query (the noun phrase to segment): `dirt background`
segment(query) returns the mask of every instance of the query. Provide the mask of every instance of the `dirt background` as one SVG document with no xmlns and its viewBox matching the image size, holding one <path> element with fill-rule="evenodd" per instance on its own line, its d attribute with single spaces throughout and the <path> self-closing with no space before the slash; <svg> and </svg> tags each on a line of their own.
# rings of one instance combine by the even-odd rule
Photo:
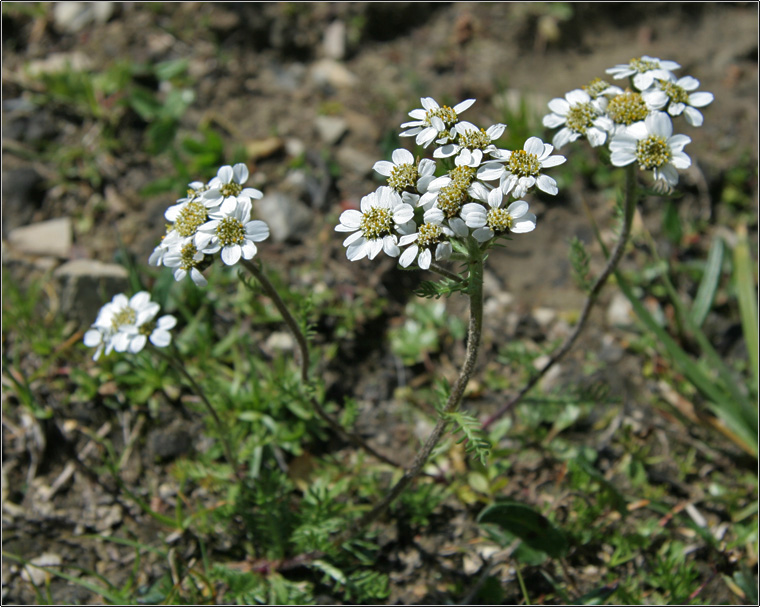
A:
<svg viewBox="0 0 760 607">
<path fill-rule="evenodd" d="M 94 20 L 74 32 L 49 10 L 42 16 L 4 15 L 3 24 L 3 175 L 32 168 L 42 179 L 3 185 L 3 235 L 20 226 L 58 217 L 76 217 L 69 257 L 114 261 L 120 239 L 139 260 L 145 260 L 163 232 L 162 214 L 174 197 L 140 195 L 141 189 L 174 169 L 166 157 L 154 157 L 142 147 L 144 125 L 128 115 L 116 128 L 125 145 L 116 156 L 104 150 L 92 150 L 103 179 L 97 186 L 87 179 L 65 184 L 55 180 L 61 169 L 33 154 L 41 140 L 65 146 L 85 139 L 93 125 L 60 107 L 30 107 L 12 103 L 35 91 L 28 65 L 56 58 L 83 60 L 95 73 L 120 60 L 149 63 L 188 57 L 196 98 L 181 120 L 182 132 L 195 133 L 199 124 L 212 124 L 223 133 L 228 148 L 245 147 L 256 188 L 295 199 L 303 228 L 260 248 L 268 264 L 294 279 L 298 288 L 310 288 L 309 276 L 298 270 L 305 264 L 324 263 L 319 279 L 330 283 L 371 285 L 387 296 L 393 285 L 415 283 L 389 260 L 349 264 L 333 228 L 338 215 L 376 187 L 371 165 L 402 143 L 392 136 L 423 95 L 451 103 L 475 96 L 477 101 L 465 118 L 482 126 L 505 120 L 505 107 L 515 108 L 523 98 L 530 113 L 540 120 L 548 101 L 603 75 L 606 68 L 645 54 L 681 63 L 680 75 L 694 75 L 715 97 L 701 129 L 688 129 L 693 167 L 681 176 L 685 195 L 679 207 L 684 216 L 706 218 L 712 234 L 731 216 L 718 199 L 728 172 L 739 163 L 757 165 L 758 105 L 758 19 L 756 3 L 576 3 L 559 12 L 542 3 L 116 3 L 105 21 Z M 568 242 L 572 236 L 592 241 L 582 202 L 588 202 L 602 225 L 609 225 L 611 206 L 608 192 L 588 191 L 583 176 L 577 176 L 554 197 L 540 197 L 531 204 L 538 216 L 538 230 L 490 256 L 487 286 L 492 313 L 487 320 L 486 348 L 506 333 L 529 337 L 541 328 L 535 310 L 550 310 L 555 321 L 583 300 L 569 276 Z M 82 529 L 105 533 L 126 524 L 147 541 L 156 531 L 132 507 L 131 514 L 82 474 L 47 501 L 38 494 L 59 479 L 67 458 L 47 449 L 28 493 L 4 492 L 13 507 L 3 509 L 4 549 L 30 558 L 46 551 L 61 554 L 65 563 L 77 563 L 117 577 L 132 553 L 129 549 L 76 541 Z M 21 484 L 33 458 L 4 427 L 4 480 Z M 385 352 L 377 352 L 345 382 L 372 401 Z M 621 337 L 605 321 L 608 293 L 582 347 L 620 349 Z M 30 586 L 9 563 L 3 562 L 3 603 L 18 604 L 36 600 Z M 635 358 L 615 354 L 609 382 L 618 390 L 642 390 Z M 433 590 L 420 591 L 419 579 L 399 579 L 392 600 L 408 603 L 440 600 Z M 393 450 L 406 434 L 391 410 L 378 432 L 379 445 Z M 53 581 L 53 599 L 61 603 L 92 601 L 92 595 L 79 587 Z M 48 266 L 4 248 L 4 263 L 26 275 Z M 309 180 L 295 188 L 287 179 L 290 163 L 301 154 L 306 158 Z M 642 219 L 658 234 L 662 218 L 657 202 L 642 203 Z M 152 483 L 170 493 L 166 473 L 150 462 Z M 343 30 L 344 50 L 329 40 Z M 748 186 L 757 200 L 756 172 Z M 399 312 L 405 299 L 391 295 Z M 368 427 L 378 420 L 371 415 L 362 421 Z M 750 228 L 756 243 L 756 217 Z"/>
</svg>

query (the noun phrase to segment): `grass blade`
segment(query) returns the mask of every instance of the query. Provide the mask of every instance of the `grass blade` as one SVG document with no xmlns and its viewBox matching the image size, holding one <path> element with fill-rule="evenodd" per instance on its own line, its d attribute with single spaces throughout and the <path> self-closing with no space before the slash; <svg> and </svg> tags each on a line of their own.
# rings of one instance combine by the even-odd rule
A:
<svg viewBox="0 0 760 607">
<path fill-rule="evenodd" d="M 749 357 L 749 364 L 754 374 L 754 388 L 756 392 L 760 381 L 760 370 L 758 370 L 758 335 L 756 291 L 756 282 L 749 250 L 746 225 L 740 225 L 737 229 L 738 240 L 733 252 L 734 270 L 734 281 L 739 305 L 743 331 Z"/>
<path fill-rule="evenodd" d="M 704 273 L 697 292 L 691 312 L 691 317 L 694 324 L 698 327 L 702 326 L 712 306 L 719 283 L 724 255 L 724 246 L 722 238 L 715 238 L 709 251 Z"/>
</svg>

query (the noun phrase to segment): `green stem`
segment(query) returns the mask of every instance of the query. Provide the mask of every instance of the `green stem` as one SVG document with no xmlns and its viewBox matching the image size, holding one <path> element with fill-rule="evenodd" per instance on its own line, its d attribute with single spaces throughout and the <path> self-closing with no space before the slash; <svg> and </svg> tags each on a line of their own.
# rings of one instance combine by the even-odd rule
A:
<svg viewBox="0 0 760 607">
<path fill-rule="evenodd" d="M 294 337 L 298 346 L 302 383 L 307 386 L 310 382 L 309 355 L 308 342 L 300 328 L 299 324 L 274 286 L 257 265 L 247 260 L 242 260 L 242 264 L 248 269 L 261 285 L 268 297 L 272 300 L 290 331 Z M 379 460 L 397 468 L 401 467 L 398 463 L 380 453 L 368 444 L 359 436 L 344 429 L 339 422 L 328 413 L 316 398 L 312 396 L 310 402 L 317 414 L 335 431 L 356 446 L 363 449 Z"/>
<path fill-rule="evenodd" d="M 570 350 L 585 327 L 586 323 L 603 287 L 616 268 L 622 258 L 629 238 L 637 200 L 637 192 L 635 172 L 635 165 L 631 164 L 626 169 L 626 181 L 623 222 L 618 240 L 604 268 L 592 286 L 585 301 L 578 321 L 573 331 L 566 339 L 552 354 L 547 362 L 526 384 L 523 388 L 483 423 L 482 429 L 486 430 L 520 401 L 538 382 L 549 370 L 556 363 Z"/>
<path fill-rule="evenodd" d="M 440 440 L 449 422 L 446 414 L 456 411 L 460 404 L 466 387 L 474 371 L 480 344 L 483 316 L 483 282 L 484 260 L 482 252 L 474 245 L 469 263 L 469 284 L 470 310 L 466 354 L 459 376 L 454 385 L 447 401 L 441 412 L 439 420 L 423 446 L 418 453 L 412 465 L 389 491 L 384 498 L 337 539 L 336 544 L 345 542 L 363 528 L 378 518 L 421 472 L 430 455 Z"/>
<path fill-rule="evenodd" d="M 215 409 L 206 396 L 202 388 L 180 362 L 176 347 L 173 346 L 173 352 L 176 356 L 171 356 L 159 348 L 153 347 L 153 350 L 162 357 L 177 371 L 188 381 L 196 395 L 200 398 L 207 410 L 214 420 L 218 430 L 226 458 L 236 476 L 240 477 L 241 473 L 238 469 L 237 462 L 229 442 L 230 432 L 217 413 Z"/>
</svg>

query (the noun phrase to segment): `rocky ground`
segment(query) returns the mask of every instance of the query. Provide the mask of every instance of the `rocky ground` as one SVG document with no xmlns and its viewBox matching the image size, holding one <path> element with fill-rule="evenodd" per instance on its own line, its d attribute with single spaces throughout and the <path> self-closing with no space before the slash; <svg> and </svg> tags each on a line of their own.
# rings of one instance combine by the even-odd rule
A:
<svg viewBox="0 0 760 607">
<path fill-rule="evenodd" d="M 684 222 L 701 220 L 710 233 L 695 236 L 694 253 L 705 254 L 713 234 L 726 234 L 743 211 L 756 243 L 756 206 L 740 212 L 720 198 L 736 167 L 750 167 L 743 194 L 755 203 L 758 126 L 757 5 L 753 3 L 241 3 L 67 3 L 3 10 L 3 280 L 18 282 L 53 271 L 55 280 L 47 293 L 54 310 L 70 319 L 75 342 L 102 304 L 101 290 L 123 289 L 129 281 L 121 251 L 125 248 L 142 264 L 164 231 L 162 214 L 180 191 L 152 195 L 145 187 L 179 172 L 170 154 L 153 149 L 146 122 L 136 111 L 121 111 L 118 85 L 83 107 L 50 96 L 44 76 L 73 66 L 99 74 L 121 62 L 154 66 L 170 60 L 187 59 L 181 86 L 194 96 L 177 120 L 178 140 L 208 127 L 221 134 L 225 150 L 239 150 L 253 173 L 253 184 L 267 194 L 257 210 L 270 221 L 273 236 L 266 248 L 267 263 L 308 290 L 317 264 L 320 281 L 375 287 L 396 306 L 387 318 L 400 315 L 406 298 L 393 288 L 415 282 L 388 261 L 349 263 L 333 230 L 338 214 L 376 187 L 371 166 L 399 145 L 398 128 L 423 95 L 452 103 L 471 97 L 478 99 L 467 118 L 480 125 L 514 121 L 540 134 L 547 101 L 602 75 L 606 68 L 644 54 L 676 61 L 716 96 L 702 128 L 690 130 L 693 167 L 683 174 L 679 212 Z M 126 520 L 135 515 L 66 462 L 66 454 L 34 446 L 33 429 L 47 436 L 67 433 L 54 419 L 25 430 L 5 378 L 7 349 L 15 347 L 31 370 L 40 363 L 4 327 L 3 468 L 4 549 L 30 558 L 44 554 L 109 574 L 129 561 L 130 550 L 75 539 L 82 529 L 104 534 L 125 523 L 133 526 L 147 543 L 156 532 L 143 520 Z M 543 333 L 562 338 L 582 299 L 569 273 L 568 242 L 574 235 L 590 243 L 593 237 L 583 207 L 587 202 L 601 226 L 610 226 L 612 190 L 590 190 L 586 175 L 565 178 L 560 194 L 533 202 L 539 226 L 529 239 L 518 238 L 489 258 L 486 349 L 493 350 L 504 334 L 537 340 Z M 630 311 L 609 289 L 580 349 L 600 352 L 606 381 L 618 394 L 634 394 L 644 408 L 651 388 L 638 375 L 641 364 L 616 326 Z M 10 563 L 3 562 L 3 598 L 10 605 L 36 600 L 30 586 Z M 380 352 L 366 358 L 351 381 L 369 398 L 377 398 Z M 439 600 L 421 579 L 400 579 L 393 599 L 404 603 Z M 407 432 L 391 414 L 377 433 L 380 446 L 394 450 Z M 55 582 L 52 600 L 62 603 L 91 601 L 92 594 L 80 587 Z M 663 224 L 660 203 L 653 199 L 642 203 L 641 219 L 661 241 Z M 167 101 L 171 86 L 150 69 L 137 80 Z M 89 420 L 93 433 L 130 425 L 104 413 Z M 146 440 L 162 446 L 175 434 L 154 427 Z M 571 357 L 561 371 L 566 380 L 581 371 L 581 361 Z M 205 177 L 191 172 L 200 161 L 198 154 L 185 161 L 190 180 Z M 150 472 L 159 485 L 169 482 L 161 469 Z M 602 255 L 591 245 L 596 268 Z M 625 262 L 632 265 L 640 259 L 634 252 Z M 25 493 L 13 486 L 27 482 Z"/>
</svg>

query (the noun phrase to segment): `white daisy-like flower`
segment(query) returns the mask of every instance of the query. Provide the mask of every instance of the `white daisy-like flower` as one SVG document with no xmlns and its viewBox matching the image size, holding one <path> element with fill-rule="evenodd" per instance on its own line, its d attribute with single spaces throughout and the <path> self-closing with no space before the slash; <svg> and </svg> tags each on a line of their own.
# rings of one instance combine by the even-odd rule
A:
<svg viewBox="0 0 760 607">
<path fill-rule="evenodd" d="M 407 247 L 399 258 L 399 262 L 402 267 L 407 267 L 416 261 L 419 268 L 425 270 L 429 269 L 435 254 L 435 260 L 443 260 L 449 258 L 454 250 L 448 238 L 452 236 L 467 237 L 469 231 L 461 218 L 453 218 L 447 223 L 443 212 L 437 208 L 432 208 L 424 212 L 422 225 L 416 226 L 407 224 L 398 229 L 402 234 L 398 242 L 399 247 Z"/>
<path fill-rule="evenodd" d="M 413 110 L 408 115 L 416 120 L 401 124 L 401 128 L 409 129 L 400 134 L 400 136 L 416 136 L 416 144 L 426 147 L 438 138 L 440 142 L 445 143 L 453 137 L 451 130 L 459 120 L 459 115 L 467 109 L 474 103 L 476 99 L 469 99 L 461 102 L 452 108 L 448 106 L 440 106 L 431 96 L 420 99 L 422 108 Z"/>
<path fill-rule="evenodd" d="M 399 148 L 392 153 L 392 162 L 386 161 L 377 161 L 372 168 L 379 174 L 387 177 L 388 186 L 400 194 L 404 203 L 414 205 L 418 202 L 420 193 L 425 193 L 430 183 L 435 178 L 436 162 L 430 159 L 423 159 L 417 164 L 412 153 L 405 149 Z"/>
<path fill-rule="evenodd" d="M 203 264 L 205 256 L 202 252 L 198 250 L 193 238 L 185 238 L 169 247 L 163 258 L 163 264 L 167 267 L 174 268 L 173 274 L 176 281 L 182 281 L 188 274 L 197 286 L 204 286 L 208 284 L 200 269 Z"/>
<path fill-rule="evenodd" d="M 467 203 L 462 210 L 462 218 L 467 226 L 474 229 L 472 235 L 477 241 L 482 243 L 507 230 L 514 233 L 527 233 L 533 231 L 536 226 L 536 216 L 529 212 L 529 206 L 526 201 L 518 200 L 510 204 L 507 208 L 503 208 L 505 198 L 500 188 L 495 188 L 487 194 L 488 209 L 479 203 Z"/>
<path fill-rule="evenodd" d="M 243 184 L 248 180 L 249 174 L 247 166 L 241 162 L 233 166 L 228 165 L 222 166 L 218 171 L 217 175 L 208 183 L 208 189 L 201 194 L 204 205 L 212 209 L 220 205 L 223 213 L 230 214 L 235 207 L 238 201 L 242 201 L 263 198 L 263 193 L 254 188 L 244 188 Z"/>
<path fill-rule="evenodd" d="M 672 120 L 665 112 L 652 112 L 644 121 L 633 124 L 623 132 L 615 136 L 610 143 L 611 163 L 615 166 L 626 166 L 637 161 L 642 170 L 653 170 L 654 180 L 662 180 L 671 188 L 678 183 L 677 169 L 687 169 L 692 161 L 683 151 L 683 147 L 691 141 L 689 137 L 681 134 L 673 135 Z"/>
<path fill-rule="evenodd" d="M 434 151 L 434 158 L 444 158 L 460 154 L 460 163 L 469 166 L 479 166 L 484 154 L 498 155 L 498 150 L 493 142 L 501 138 L 506 128 L 506 124 L 498 123 L 491 126 L 486 130 L 480 129 L 471 123 L 463 121 L 456 124 L 454 128 L 457 134 L 456 141 L 442 146 Z"/>
<path fill-rule="evenodd" d="M 196 233 L 194 242 L 197 250 L 205 254 L 213 254 L 221 249 L 221 259 L 227 265 L 234 265 L 242 258 L 249 261 L 257 254 L 257 248 L 255 243 L 265 240 L 269 235 L 269 226 L 262 220 L 251 220 L 251 199 L 242 196 L 234 199 L 234 206 L 228 205 L 225 212 L 223 203 L 221 211 L 210 214 L 211 220 L 199 227 Z"/>
<path fill-rule="evenodd" d="M 678 70 L 681 66 L 673 61 L 667 61 L 645 55 L 637 59 L 633 59 L 627 64 L 619 64 L 606 70 L 606 73 L 610 74 L 616 79 L 627 78 L 633 76 L 633 84 L 640 91 L 644 91 L 650 88 L 656 79 L 669 79 L 672 75 L 672 70 Z"/>
<path fill-rule="evenodd" d="M 608 132 L 612 130 L 614 126 L 613 122 L 605 116 L 607 101 L 606 97 L 601 96 L 594 99 L 585 91 L 581 89 L 576 89 L 567 93 L 564 98 L 556 98 L 550 101 L 548 106 L 552 113 L 543 117 L 543 125 L 548 128 L 564 127 L 554 135 L 552 142 L 555 148 L 560 149 L 566 144 L 574 141 L 581 137 L 586 137 L 592 147 L 600 146 L 606 141 Z"/>
<path fill-rule="evenodd" d="M 480 168 L 478 172 L 478 178 L 485 181 L 500 180 L 500 187 L 505 195 L 511 194 L 516 198 L 521 198 L 535 185 L 539 190 L 555 196 L 558 191 L 556 181 L 547 175 L 540 173 L 543 169 L 557 166 L 565 162 L 566 158 L 560 155 L 552 155 L 553 146 L 543 142 L 539 137 L 530 137 L 524 144 L 523 150 L 509 151 L 502 151 L 501 157 L 507 164 L 489 163 Z"/>
<path fill-rule="evenodd" d="M 713 94 L 708 92 L 694 92 L 699 86 L 699 81 L 691 76 L 687 76 L 679 79 L 659 79 L 655 81 L 654 87 L 642 93 L 642 97 L 649 107 L 654 110 L 662 110 L 667 107 L 667 112 L 672 116 L 678 116 L 683 114 L 685 119 L 691 126 L 698 127 L 702 125 L 704 119 L 702 113 L 697 109 L 709 105 L 714 99 Z"/>
<path fill-rule="evenodd" d="M 397 242 L 397 237 L 393 232 L 395 226 L 407 224 L 412 221 L 414 214 L 414 207 L 402 201 L 401 197 L 392 187 L 382 186 L 375 191 L 363 197 L 360 203 L 360 210 L 351 209 L 343 212 L 339 219 L 340 223 L 335 227 L 335 231 L 352 233 L 344 240 L 343 245 L 347 248 L 346 255 L 349 260 L 354 261 L 364 258 L 374 259 L 382 249 L 390 257 L 397 257 L 400 252 Z"/>
<path fill-rule="evenodd" d="M 148 339 L 159 348 L 169 344 L 172 338 L 168 331 L 176 325 L 176 319 L 170 315 L 163 316 L 157 322 L 153 320 L 161 308 L 158 304 L 151 301 L 149 292 L 142 291 L 129 298 L 123 294 L 119 294 L 102 307 L 94 324 L 85 334 L 84 339 L 85 346 L 97 348 L 92 360 L 97 360 L 104 351 L 107 356 L 111 351 L 136 353 L 142 350 Z"/>
</svg>

